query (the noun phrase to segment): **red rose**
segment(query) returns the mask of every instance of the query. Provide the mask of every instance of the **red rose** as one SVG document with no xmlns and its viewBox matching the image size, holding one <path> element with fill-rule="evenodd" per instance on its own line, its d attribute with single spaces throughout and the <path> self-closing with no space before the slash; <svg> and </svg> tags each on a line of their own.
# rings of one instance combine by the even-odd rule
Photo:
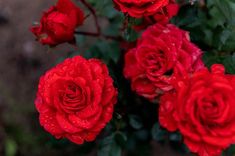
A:
<svg viewBox="0 0 235 156">
<path fill-rule="evenodd" d="M 224 67 L 221 65 L 213 65 L 210 72 L 206 69 L 195 72 L 191 77 L 183 80 L 180 79 L 176 84 L 177 84 L 175 93 L 167 94 L 161 98 L 159 114 L 160 124 L 164 127 L 171 131 L 177 130 L 178 129 L 184 137 L 184 141 L 191 151 L 196 153 L 200 156 L 219 156 L 224 149 L 235 143 L 235 99 L 234 101 L 235 93 L 235 76 L 224 74 Z"/>
<path fill-rule="evenodd" d="M 73 40 L 74 38 L 74 34 L 75 28 L 83 23 L 84 19 L 84 15 L 80 8 L 79 8 L 73 4 L 70 0 L 59 0 L 56 6 L 51 7 L 48 11 L 44 13 L 41 19 L 40 24 L 40 25 L 31 27 L 31 30 L 42 44 L 47 44 L 51 46 L 54 46 L 61 43 L 65 42 L 69 42 Z"/>
<path fill-rule="evenodd" d="M 179 5 L 174 1 L 176 0 L 172 0 L 168 5 L 164 7 L 154 15 L 152 17 L 152 24 L 155 20 L 156 23 L 156 21 L 162 23 L 168 23 L 170 19 L 174 16 L 176 16 L 179 10 Z"/>
<path fill-rule="evenodd" d="M 159 116 L 159 121 L 161 125 L 161 126 L 166 127 L 167 127 L 168 130 L 172 132 L 177 130 L 177 127 L 174 116 L 173 114 L 175 110 L 174 106 L 172 103 L 175 99 L 175 93 L 167 93 L 163 95 L 160 99 Z"/>
<path fill-rule="evenodd" d="M 40 115 L 40 123 L 45 129 L 47 131 L 57 138 L 67 138 L 73 142 L 81 145 L 84 141 L 93 141 L 100 132 L 111 119 L 113 112 L 113 107 L 117 100 L 117 90 L 114 88 L 112 79 L 109 75 L 107 67 L 100 60 L 94 59 L 86 60 L 79 56 L 73 58 L 67 59 L 62 63 L 48 71 L 45 75 L 41 77 L 35 102 L 36 107 Z"/>
<path fill-rule="evenodd" d="M 169 3 L 169 0 L 113 0 L 113 1 L 115 4 L 117 9 L 123 12 L 123 13 L 127 13 L 131 16 L 136 18 L 140 18 L 146 16 L 153 15 L 160 9 L 165 6 Z"/>
<path fill-rule="evenodd" d="M 136 48 L 130 50 L 125 56 L 125 62 L 124 73 L 125 77 L 131 80 L 132 85 L 132 89 L 141 95 L 151 100 L 155 98 L 160 93 L 172 90 L 173 89 L 172 82 L 177 76 L 184 76 L 195 71 L 204 67 L 201 57 L 202 53 L 200 49 L 190 42 L 188 33 L 180 29 L 173 25 L 169 24 L 165 26 L 159 25 L 161 24 L 157 24 L 150 27 L 144 32 L 139 40 L 138 40 Z"/>
<path fill-rule="evenodd" d="M 136 25 L 132 27 L 137 31 L 139 31 L 145 29 L 150 25 L 152 25 L 156 23 L 165 24 L 167 24 L 172 17 L 177 15 L 177 14 L 179 10 L 179 5 L 174 1 L 176 0 L 171 0 L 170 3 L 162 8 L 153 15 L 144 17 L 143 20 L 143 21 L 140 25 Z"/>
</svg>

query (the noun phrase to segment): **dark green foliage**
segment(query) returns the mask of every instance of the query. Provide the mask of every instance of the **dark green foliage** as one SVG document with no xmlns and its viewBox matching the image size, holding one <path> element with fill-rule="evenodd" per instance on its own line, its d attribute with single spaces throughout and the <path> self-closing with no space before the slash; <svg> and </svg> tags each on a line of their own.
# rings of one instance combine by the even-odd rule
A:
<svg viewBox="0 0 235 156">
<path fill-rule="evenodd" d="M 211 54 L 205 54 L 205 60 L 210 60 L 210 65 L 214 63 L 223 63 L 224 61 L 221 62 L 221 58 L 226 60 L 226 58 L 216 57 L 221 54 L 229 56 L 234 52 L 235 48 L 235 18 L 234 13 L 235 15 L 235 2 L 232 0 L 207 0 L 205 4 L 195 3 L 195 5 L 186 5 L 181 8 L 178 16 L 172 19 L 172 23 L 177 25 L 183 29 L 190 31 L 190 36 L 193 42 L 197 44 L 202 50 L 208 53 L 212 53 L 217 56 L 211 57 Z M 232 69 L 227 70 L 232 73 Z M 229 62 L 231 63 L 231 59 Z"/>
</svg>

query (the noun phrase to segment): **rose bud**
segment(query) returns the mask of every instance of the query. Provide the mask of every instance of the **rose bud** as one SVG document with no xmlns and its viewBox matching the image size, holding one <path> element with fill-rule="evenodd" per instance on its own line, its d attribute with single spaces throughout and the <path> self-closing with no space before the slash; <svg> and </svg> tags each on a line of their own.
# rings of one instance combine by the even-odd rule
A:
<svg viewBox="0 0 235 156">
<path fill-rule="evenodd" d="M 84 19 L 84 15 L 80 8 L 78 7 L 69 0 L 58 0 L 58 2 L 56 6 L 52 6 L 48 11 L 44 12 L 39 25 L 33 26 L 32 25 L 31 30 L 37 38 L 38 41 L 45 45 L 55 46 L 61 43 L 68 42 L 70 42 L 74 40 L 74 32 L 77 26 L 84 24 L 83 23 Z"/>
</svg>

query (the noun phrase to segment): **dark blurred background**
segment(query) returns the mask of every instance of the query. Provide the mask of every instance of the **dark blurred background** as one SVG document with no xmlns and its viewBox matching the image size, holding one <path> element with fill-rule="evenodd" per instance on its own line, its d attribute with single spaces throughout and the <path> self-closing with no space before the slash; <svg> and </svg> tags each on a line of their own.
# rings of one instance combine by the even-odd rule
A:
<svg viewBox="0 0 235 156">
<path fill-rule="evenodd" d="M 65 146 L 63 150 L 61 147 L 55 147 L 57 142 L 53 143 L 54 140 L 48 134 L 43 131 L 38 122 L 38 115 L 34 107 L 34 101 L 38 80 L 41 74 L 55 64 L 58 59 L 61 55 L 67 55 L 65 51 L 69 51 L 69 46 L 65 44 L 52 50 L 44 46 L 42 46 L 34 40 L 34 36 L 30 33 L 29 29 L 33 22 L 39 20 L 42 14 L 42 12 L 48 8 L 56 2 L 56 0 L 45 1 L 41 0 L 0 0 L 0 79 L 0 155 L 12 156 L 15 155 L 65 155 L 69 155 L 70 148 L 76 149 L 76 145 L 70 144 L 68 148 Z M 57 146 L 61 146 L 59 142 Z"/>
<path fill-rule="evenodd" d="M 23 156 L 59 156 L 80 155 L 79 151 L 83 151 L 84 155 L 96 155 L 97 144 L 93 143 L 89 143 L 84 146 L 78 146 L 65 140 L 57 140 L 45 132 L 40 126 L 38 120 L 38 115 L 34 107 L 34 100 L 36 92 L 38 80 L 41 74 L 57 63 L 59 59 L 67 56 L 73 48 L 67 44 L 63 44 L 53 49 L 43 46 L 36 42 L 34 37 L 29 30 L 29 28 L 33 22 L 39 20 L 43 11 L 56 3 L 56 0 L 0 0 L 0 155 L 12 156 L 16 155 Z M 152 141 L 153 151 L 143 155 L 156 155 L 160 156 L 181 155 L 174 152 L 172 154 L 172 149 L 166 145 L 160 145 Z M 85 29 L 93 29 L 91 28 L 88 21 L 88 27 Z"/>
</svg>

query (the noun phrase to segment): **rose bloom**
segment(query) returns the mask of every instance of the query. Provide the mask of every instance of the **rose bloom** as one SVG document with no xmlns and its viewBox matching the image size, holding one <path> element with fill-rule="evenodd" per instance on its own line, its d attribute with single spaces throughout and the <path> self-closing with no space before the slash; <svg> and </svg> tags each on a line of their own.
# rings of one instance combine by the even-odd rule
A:
<svg viewBox="0 0 235 156">
<path fill-rule="evenodd" d="M 169 0 L 113 0 L 114 4 L 115 4 L 116 8 L 124 13 L 126 13 L 131 16 L 136 18 L 140 18 L 146 16 L 154 15 L 158 10 L 165 6 L 169 3 Z"/>
<path fill-rule="evenodd" d="M 45 75 L 41 77 L 38 87 L 37 96 L 35 102 L 36 107 L 40 115 L 39 117 L 40 123 L 45 129 L 47 131 L 57 138 L 67 138 L 71 141 L 77 144 L 81 144 L 85 141 L 93 141 L 100 132 L 111 119 L 112 117 L 114 105 L 117 100 L 117 91 L 113 85 L 113 81 L 109 74 L 107 67 L 100 60 L 94 59 L 87 60 L 79 56 L 67 59 L 62 63 L 48 71 L 47 71 Z"/>
<path fill-rule="evenodd" d="M 152 25 L 156 23 L 165 24 L 169 23 L 169 22 L 172 17 L 176 16 L 179 10 L 179 5 L 174 1 L 176 0 L 170 0 L 170 3 L 162 8 L 153 15 L 144 17 L 142 23 L 140 25 L 136 25 L 132 27 L 137 31 L 139 31 L 145 29 L 150 25 Z"/>
<path fill-rule="evenodd" d="M 176 16 L 179 10 L 179 5 L 174 1 L 176 0 L 170 0 L 170 3 L 166 6 L 164 7 L 159 11 L 151 17 L 149 17 L 153 19 L 148 19 L 152 21 L 153 24 L 155 20 L 156 21 L 162 23 L 168 23 L 170 19 L 174 16 Z"/>
<path fill-rule="evenodd" d="M 179 130 L 183 136 L 185 143 L 191 151 L 196 153 L 200 156 L 220 156 L 223 149 L 227 148 L 231 144 L 235 144 L 235 99 L 234 101 L 235 93 L 235 76 L 224 74 L 224 66 L 216 64 L 211 67 L 211 73 L 207 68 L 196 72 L 191 76 L 185 79 L 179 79 L 176 84 L 176 92 L 167 94 L 162 97 L 160 101 L 159 118 L 161 125 L 171 131 Z"/>
<path fill-rule="evenodd" d="M 140 95 L 145 97 L 151 100 L 155 99 L 161 93 L 170 91 L 174 89 L 171 83 L 178 76 L 183 77 L 200 69 L 204 67 L 203 63 L 201 59 L 202 52 L 199 48 L 189 41 L 189 36 L 188 32 L 182 30 L 173 25 L 169 24 L 164 26 L 159 24 L 155 24 L 157 25 L 150 26 L 142 35 L 138 41 L 136 47 L 128 51 L 125 56 L 124 76 L 131 81 L 132 89 Z"/>
<path fill-rule="evenodd" d="M 37 38 L 40 43 L 52 46 L 54 46 L 58 44 L 66 42 L 70 42 L 74 40 L 74 34 L 75 28 L 83 23 L 84 19 L 84 15 L 80 8 L 79 8 L 69 0 L 59 0 L 56 6 L 52 6 L 48 11 L 44 13 L 42 17 L 39 25 L 35 26 L 32 27 L 31 30 Z"/>
</svg>

